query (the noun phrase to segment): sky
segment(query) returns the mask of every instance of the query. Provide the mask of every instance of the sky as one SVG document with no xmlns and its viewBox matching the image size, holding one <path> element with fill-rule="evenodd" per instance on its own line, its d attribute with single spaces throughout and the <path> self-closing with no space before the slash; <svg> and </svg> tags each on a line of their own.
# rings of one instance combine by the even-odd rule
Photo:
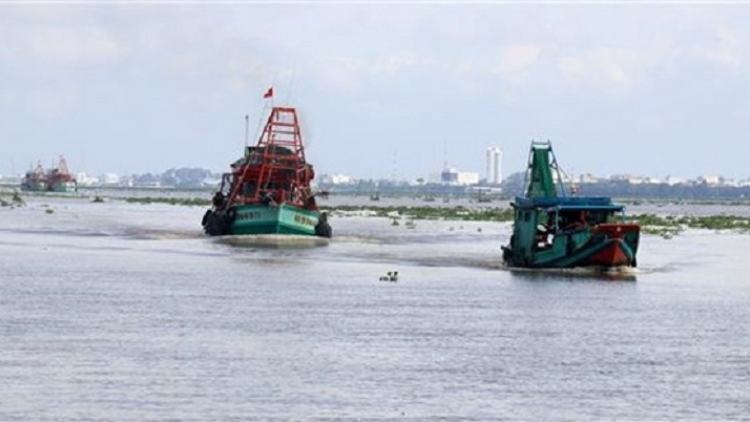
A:
<svg viewBox="0 0 750 422">
<path fill-rule="evenodd" d="M 274 104 L 297 107 L 309 158 L 318 173 L 345 174 L 360 178 L 414 179 L 438 172 L 445 166 L 484 175 L 486 149 L 492 145 L 503 148 L 503 175 L 524 169 L 531 140 L 551 140 L 559 162 L 568 173 L 623 174 L 688 177 L 715 174 L 742 180 L 750 176 L 750 4 L 506 3 L 172 3 L 0 3 L 0 174 L 22 173 L 38 161 L 50 166 L 61 153 L 75 172 L 128 174 L 158 172 L 175 167 L 202 167 L 221 173 L 241 154 L 245 141 L 245 115 L 249 115 L 251 138 L 265 116 L 263 94 L 270 85 L 275 89 Z"/>
</svg>

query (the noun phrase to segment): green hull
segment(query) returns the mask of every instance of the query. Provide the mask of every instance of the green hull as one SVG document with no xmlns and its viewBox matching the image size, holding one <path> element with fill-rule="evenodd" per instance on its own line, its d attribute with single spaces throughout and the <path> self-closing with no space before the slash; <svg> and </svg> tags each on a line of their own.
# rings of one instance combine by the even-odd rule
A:
<svg viewBox="0 0 750 422">
<path fill-rule="evenodd" d="M 315 235 L 315 226 L 318 222 L 320 214 L 318 211 L 311 211 L 289 205 L 283 204 L 279 206 L 253 205 L 239 205 L 232 208 L 231 212 L 235 214 L 229 229 L 229 234 L 238 235 L 279 234 L 302 235 Z"/>
<path fill-rule="evenodd" d="M 21 185 L 21 191 L 36 192 L 45 192 L 49 189 L 47 189 L 47 185 L 43 183 L 25 183 Z"/>
<path fill-rule="evenodd" d="M 50 191 L 55 192 L 76 192 L 77 190 L 77 185 L 74 183 L 55 183 L 50 186 Z"/>
<path fill-rule="evenodd" d="M 530 245 L 526 248 L 503 248 L 506 250 L 504 258 L 507 265 L 511 266 L 533 268 L 569 268 L 594 266 L 601 267 L 636 266 L 636 257 L 639 240 L 639 232 L 633 231 L 624 234 L 617 239 L 602 233 L 595 233 L 587 229 L 555 236 L 552 242 L 540 248 L 535 244 Z"/>
</svg>

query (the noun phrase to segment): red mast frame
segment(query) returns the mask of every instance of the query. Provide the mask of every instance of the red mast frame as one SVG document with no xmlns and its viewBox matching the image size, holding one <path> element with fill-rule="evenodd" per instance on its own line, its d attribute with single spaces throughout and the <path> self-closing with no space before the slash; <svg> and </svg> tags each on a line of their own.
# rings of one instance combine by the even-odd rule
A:
<svg viewBox="0 0 750 422">
<path fill-rule="evenodd" d="M 231 174 L 231 186 L 226 205 L 227 209 L 235 204 L 273 203 L 278 204 L 284 203 L 310 209 L 316 209 L 314 198 L 310 185 L 314 177 L 313 167 L 306 162 L 303 142 L 296 109 L 288 107 L 274 107 L 255 147 L 248 147 L 244 158 Z M 226 176 L 222 184 L 228 181 Z"/>
</svg>

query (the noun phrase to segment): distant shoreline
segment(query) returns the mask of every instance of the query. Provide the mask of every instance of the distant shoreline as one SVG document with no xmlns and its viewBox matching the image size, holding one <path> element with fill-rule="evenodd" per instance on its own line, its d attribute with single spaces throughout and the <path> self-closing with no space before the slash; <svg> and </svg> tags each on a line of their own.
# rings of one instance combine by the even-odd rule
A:
<svg viewBox="0 0 750 422">
<path fill-rule="evenodd" d="M 513 210 L 506 201 L 480 204 L 472 203 L 470 208 L 464 204 L 435 202 L 428 205 L 421 201 L 415 200 L 406 205 L 386 204 L 387 200 L 369 203 L 363 202 L 367 198 L 357 197 L 360 204 L 347 204 L 346 198 L 342 203 L 334 204 L 321 201 L 320 208 L 336 218 L 346 218 L 354 216 L 377 217 L 391 219 L 397 222 L 402 219 L 415 220 L 473 221 L 482 222 L 504 222 L 509 223 L 513 221 Z M 712 212 L 706 215 L 696 215 L 683 208 L 693 206 L 750 207 L 750 201 L 727 200 L 723 201 L 673 201 L 633 200 L 637 205 L 646 207 L 646 212 L 629 215 L 627 220 L 641 224 L 643 233 L 657 235 L 667 238 L 677 235 L 688 229 L 703 229 L 721 231 L 731 231 L 750 234 L 750 212 L 746 212 L 744 216 L 732 212 L 732 208 L 726 211 Z M 204 195 L 202 191 L 166 189 L 157 190 L 164 196 L 147 196 L 143 194 L 158 192 L 153 189 L 123 189 L 109 190 L 116 195 L 107 195 L 107 189 L 89 190 L 74 193 L 24 192 L 14 189 L 0 189 L 0 205 L 9 206 L 13 203 L 11 199 L 16 192 L 23 198 L 76 199 L 94 202 L 108 202 L 113 201 L 144 205 L 155 204 L 167 204 L 175 206 L 210 207 L 210 195 Z M 648 210 L 648 206 L 660 210 L 668 205 L 678 206 L 661 212 Z M 139 195 L 122 195 L 130 191 Z M 355 196 L 344 196 L 350 198 Z"/>
</svg>

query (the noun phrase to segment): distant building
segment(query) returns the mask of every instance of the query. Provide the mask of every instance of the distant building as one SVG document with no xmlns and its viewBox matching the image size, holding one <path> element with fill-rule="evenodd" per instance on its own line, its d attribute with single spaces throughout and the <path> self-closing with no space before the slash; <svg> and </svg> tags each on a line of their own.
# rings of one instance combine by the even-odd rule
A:
<svg viewBox="0 0 750 422">
<path fill-rule="evenodd" d="M 479 173 L 469 172 L 458 172 L 457 184 L 461 185 L 470 186 L 479 184 L 480 177 Z"/>
<path fill-rule="evenodd" d="M 461 185 L 465 186 L 476 185 L 479 183 L 479 174 L 470 172 L 459 172 L 455 169 L 451 168 L 445 168 L 441 173 L 440 179 L 441 183 L 451 185 Z"/>
<path fill-rule="evenodd" d="M 323 184 L 342 185 L 347 185 L 356 184 L 356 179 L 348 175 L 342 174 L 322 174 L 315 178 L 316 182 Z"/>
<path fill-rule="evenodd" d="M 502 182 L 502 173 L 501 169 L 502 155 L 502 150 L 498 147 L 489 147 L 486 152 L 486 180 L 488 185 L 500 185 Z"/>
<path fill-rule="evenodd" d="M 347 175 L 341 174 L 334 174 L 330 176 L 331 180 L 331 183 L 336 185 L 345 184 L 350 184 L 354 183 L 354 182 L 353 178 Z"/>
<path fill-rule="evenodd" d="M 451 168 L 445 168 L 440 175 L 440 181 L 445 184 L 457 184 L 458 178 L 458 170 Z"/>
<path fill-rule="evenodd" d="M 643 177 L 637 176 L 629 176 L 627 180 L 629 184 L 636 185 L 642 184 L 646 182 L 645 181 Z"/>
<path fill-rule="evenodd" d="M 717 185 L 721 184 L 722 181 L 720 176 L 716 175 L 707 175 L 699 177 L 699 182 L 704 183 L 710 185 Z"/>
<path fill-rule="evenodd" d="M 110 186 L 115 186 L 119 185 L 120 179 L 118 175 L 113 173 L 107 173 L 100 177 L 100 179 L 103 185 Z"/>
<path fill-rule="evenodd" d="M 665 177 L 664 182 L 670 186 L 672 186 L 685 183 L 686 182 L 682 179 L 671 175 L 669 175 Z"/>
<path fill-rule="evenodd" d="M 76 175 L 76 181 L 79 186 L 92 186 L 100 184 L 100 178 L 91 176 L 84 172 L 78 172 Z"/>
<path fill-rule="evenodd" d="M 1 184 L 5 186 L 16 186 L 21 184 L 23 179 L 23 175 L 7 175 L 5 176 L 0 176 L 0 184 Z"/>
<path fill-rule="evenodd" d="M 579 176 L 579 183 L 583 184 L 598 183 L 599 181 L 597 177 L 590 173 L 586 173 Z"/>
<path fill-rule="evenodd" d="M 440 184 L 442 181 L 442 174 L 439 172 L 432 172 L 434 173 L 429 173 L 426 179 L 426 183 L 433 184 Z"/>
</svg>

